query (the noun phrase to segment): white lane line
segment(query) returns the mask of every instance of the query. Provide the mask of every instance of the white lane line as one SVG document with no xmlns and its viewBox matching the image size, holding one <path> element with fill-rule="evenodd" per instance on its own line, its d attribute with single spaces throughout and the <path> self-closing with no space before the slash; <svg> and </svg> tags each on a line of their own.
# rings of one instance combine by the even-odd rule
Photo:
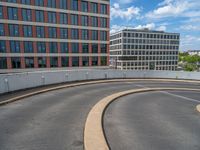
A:
<svg viewBox="0 0 200 150">
<path fill-rule="evenodd" d="M 175 94 L 170 93 L 165 91 L 159 91 L 162 93 L 176 97 L 184 99 L 188 101 L 190 101 L 200 103 L 200 100 L 198 100 L 190 98 L 183 96 Z"/>
</svg>

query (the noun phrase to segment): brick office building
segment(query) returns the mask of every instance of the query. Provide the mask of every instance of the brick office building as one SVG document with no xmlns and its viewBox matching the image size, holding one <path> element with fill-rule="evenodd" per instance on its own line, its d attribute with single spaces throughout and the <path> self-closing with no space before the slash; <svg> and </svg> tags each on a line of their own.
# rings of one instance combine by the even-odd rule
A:
<svg viewBox="0 0 200 150">
<path fill-rule="evenodd" d="M 0 69 L 14 69 L 37 68 L 75 67 L 107 66 L 109 62 L 109 12 L 110 14 L 109 5 L 109 0 L 0 0 Z"/>
</svg>

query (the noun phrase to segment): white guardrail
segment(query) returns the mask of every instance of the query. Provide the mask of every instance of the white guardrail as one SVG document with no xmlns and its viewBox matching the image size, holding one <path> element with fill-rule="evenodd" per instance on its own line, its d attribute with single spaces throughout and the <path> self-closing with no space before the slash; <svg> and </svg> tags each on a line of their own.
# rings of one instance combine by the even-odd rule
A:
<svg viewBox="0 0 200 150">
<path fill-rule="evenodd" d="M 160 78 L 179 79 L 183 79 L 200 80 L 200 72 L 193 72 L 171 71 L 152 71 L 120 70 L 112 70 L 90 69 L 87 69 L 83 70 L 67 70 L 45 71 L 40 71 L 30 72 L 18 73 L 0 74 L 0 94 L 13 91 L 25 89 L 30 88 L 47 85 L 66 82 L 75 81 L 87 80 L 104 79 L 128 78 Z"/>
</svg>

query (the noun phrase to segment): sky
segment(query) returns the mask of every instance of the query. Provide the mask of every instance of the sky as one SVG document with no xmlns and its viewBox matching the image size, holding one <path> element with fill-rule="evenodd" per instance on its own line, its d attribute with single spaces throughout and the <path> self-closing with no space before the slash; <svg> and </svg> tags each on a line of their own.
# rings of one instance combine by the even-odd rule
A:
<svg viewBox="0 0 200 150">
<path fill-rule="evenodd" d="M 118 31 L 119 29 L 128 28 L 134 28 L 139 29 L 144 28 L 148 28 L 152 30 L 163 30 L 161 31 L 180 33 L 180 51 L 195 50 L 200 50 L 200 0 L 111 0 L 111 33 Z"/>
</svg>

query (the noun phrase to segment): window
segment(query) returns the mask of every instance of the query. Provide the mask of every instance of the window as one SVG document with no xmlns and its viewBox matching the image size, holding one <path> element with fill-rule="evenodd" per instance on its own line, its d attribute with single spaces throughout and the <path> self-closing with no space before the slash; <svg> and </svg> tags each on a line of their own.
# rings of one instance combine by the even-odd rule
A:
<svg viewBox="0 0 200 150">
<path fill-rule="evenodd" d="M 84 1 L 81 1 L 81 11 L 86 12 L 88 12 L 88 2 Z"/>
<path fill-rule="evenodd" d="M 108 27 L 107 26 L 107 19 L 105 18 L 100 18 L 100 26 L 104 28 Z"/>
<path fill-rule="evenodd" d="M 24 44 L 24 52 L 27 53 L 33 53 L 33 42 L 29 41 L 25 41 Z"/>
<path fill-rule="evenodd" d="M 56 57 L 50 57 L 50 67 L 58 67 L 58 58 Z"/>
<path fill-rule="evenodd" d="M 5 41 L 0 40 L 0 53 L 5 53 L 6 52 L 6 48 Z"/>
<path fill-rule="evenodd" d="M 38 6 L 44 6 L 44 0 L 35 0 L 35 5 Z"/>
<path fill-rule="evenodd" d="M 71 15 L 71 24 L 74 25 L 78 25 L 78 15 Z"/>
<path fill-rule="evenodd" d="M 84 26 L 88 26 L 88 16 L 81 16 L 81 25 Z"/>
<path fill-rule="evenodd" d="M 9 35 L 12 36 L 19 36 L 19 26 L 18 25 L 10 24 L 9 27 Z"/>
<path fill-rule="evenodd" d="M 79 53 L 79 43 L 71 43 L 72 53 Z"/>
<path fill-rule="evenodd" d="M 4 7 L 0 6 L 0 19 L 3 19 L 3 8 Z"/>
<path fill-rule="evenodd" d="M 68 53 L 68 43 L 60 43 L 60 47 L 61 53 Z"/>
<path fill-rule="evenodd" d="M 40 53 L 46 53 L 46 47 L 45 42 L 37 42 L 37 52 Z"/>
<path fill-rule="evenodd" d="M 91 7 L 89 8 L 91 8 L 91 12 L 94 13 L 98 13 L 98 4 L 96 3 L 91 3 Z"/>
<path fill-rule="evenodd" d="M 68 37 L 68 29 L 66 28 L 60 28 L 60 38 L 65 39 L 69 38 Z"/>
<path fill-rule="evenodd" d="M 13 20 L 18 20 L 18 9 L 17 8 L 9 7 L 8 8 L 8 19 Z"/>
<path fill-rule="evenodd" d="M 45 68 L 46 66 L 46 58 L 44 57 L 38 57 L 38 67 L 41 68 Z"/>
<path fill-rule="evenodd" d="M 71 29 L 71 38 L 74 39 L 79 39 L 79 36 L 78 29 Z"/>
<path fill-rule="evenodd" d="M 9 2 L 13 3 L 17 3 L 17 0 L 6 0 Z"/>
<path fill-rule="evenodd" d="M 36 10 L 36 22 L 44 22 L 44 11 Z"/>
<path fill-rule="evenodd" d="M 79 65 L 79 57 L 72 57 L 72 66 L 74 67 L 78 67 Z"/>
<path fill-rule="evenodd" d="M 98 53 L 98 44 L 92 44 L 92 53 Z"/>
<path fill-rule="evenodd" d="M 37 26 L 36 29 L 36 34 L 38 38 L 44 38 L 45 36 L 45 32 L 44 27 L 41 26 Z"/>
<path fill-rule="evenodd" d="M 89 44 L 87 43 L 82 43 L 82 53 L 89 53 Z"/>
<path fill-rule="evenodd" d="M 71 0 L 71 10 L 78 10 L 78 0 Z"/>
<path fill-rule="evenodd" d="M 12 68 L 18 69 L 21 68 L 21 62 L 19 57 L 13 57 L 11 58 Z"/>
<path fill-rule="evenodd" d="M 92 57 L 92 66 L 97 66 L 98 64 L 98 57 Z"/>
<path fill-rule="evenodd" d="M 105 4 L 101 4 L 100 7 L 100 13 L 103 14 L 107 14 L 107 6 Z"/>
<path fill-rule="evenodd" d="M 107 64 L 107 57 L 106 56 L 102 56 L 101 59 L 101 66 L 106 66 Z"/>
<path fill-rule="evenodd" d="M 67 22 L 68 18 L 67 14 L 63 13 L 60 13 L 60 24 L 67 24 L 68 20 Z"/>
<path fill-rule="evenodd" d="M 69 58 L 67 57 L 61 57 L 61 61 L 62 67 L 68 67 L 69 65 Z"/>
<path fill-rule="evenodd" d="M 103 41 L 107 41 L 107 32 L 105 31 L 100 31 L 100 39 Z"/>
<path fill-rule="evenodd" d="M 83 29 L 82 32 L 82 39 L 84 40 L 88 40 L 89 39 L 89 35 L 88 32 L 90 32 L 86 29 Z"/>
<path fill-rule="evenodd" d="M 96 17 L 91 17 L 91 25 L 94 27 L 98 27 L 98 18 Z"/>
<path fill-rule="evenodd" d="M 24 4 L 30 5 L 31 4 L 31 0 L 21 0 L 21 3 Z"/>
<path fill-rule="evenodd" d="M 49 49 L 50 53 L 57 53 L 57 43 L 55 42 L 50 42 L 49 45 Z"/>
<path fill-rule="evenodd" d="M 23 30 L 25 38 L 26 37 L 32 37 L 32 26 L 31 26 L 25 25 L 27 26 L 23 26 Z"/>
<path fill-rule="evenodd" d="M 4 36 L 5 35 L 4 30 L 4 24 L 0 24 L 0 36 Z"/>
<path fill-rule="evenodd" d="M 48 30 L 49 34 L 48 32 L 49 38 L 56 38 L 57 36 L 56 28 L 54 27 L 49 27 Z"/>
<path fill-rule="evenodd" d="M 48 12 L 48 22 L 51 23 L 56 23 L 56 13 L 54 12 Z"/>
<path fill-rule="evenodd" d="M 101 53 L 107 53 L 107 44 L 102 44 L 100 45 L 101 51 Z"/>
<path fill-rule="evenodd" d="M 32 13 L 30 9 L 22 9 L 22 17 L 23 21 L 32 21 Z"/>
<path fill-rule="evenodd" d="M 67 9 L 67 0 L 60 0 L 60 8 L 63 9 Z"/>
<path fill-rule="evenodd" d="M 92 30 L 92 40 L 98 40 L 98 31 L 96 30 Z"/>
<path fill-rule="evenodd" d="M 85 66 L 89 66 L 89 57 L 82 57 L 82 65 Z"/>
<path fill-rule="evenodd" d="M 28 68 L 34 68 L 34 58 L 32 57 L 25 57 L 25 67 Z"/>
<path fill-rule="evenodd" d="M 5 57 L 0 57 L 0 69 L 7 69 L 7 61 Z"/>
<path fill-rule="evenodd" d="M 20 42 L 18 41 L 10 41 L 10 49 L 11 53 L 20 53 Z"/>
<path fill-rule="evenodd" d="M 47 6 L 52 8 L 56 8 L 56 0 L 48 0 Z"/>
</svg>

